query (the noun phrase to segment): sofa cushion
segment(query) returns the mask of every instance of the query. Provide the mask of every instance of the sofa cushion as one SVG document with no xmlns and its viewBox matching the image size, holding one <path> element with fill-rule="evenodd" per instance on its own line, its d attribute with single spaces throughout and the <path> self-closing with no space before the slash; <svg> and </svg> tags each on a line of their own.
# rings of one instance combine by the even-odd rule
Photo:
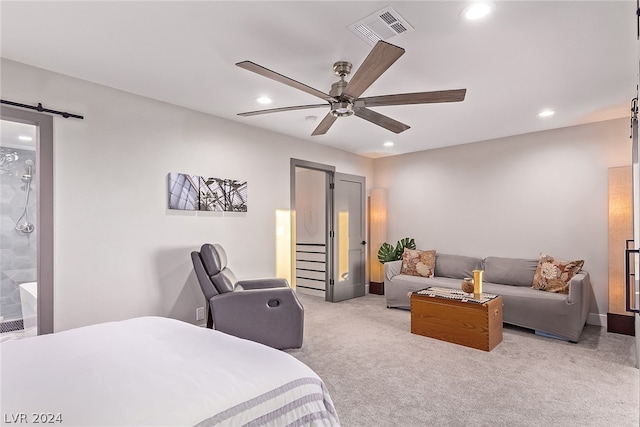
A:
<svg viewBox="0 0 640 427">
<path fill-rule="evenodd" d="M 468 277 L 473 277 L 473 270 L 482 269 L 482 260 L 479 258 L 458 255 L 442 254 L 436 254 L 435 276 L 455 278 L 462 279 Z"/>
<path fill-rule="evenodd" d="M 539 290 L 567 294 L 569 293 L 569 283 L 572 277 L 579 272 L 584 264 L 584 260 L 567 261 L 556 259 L 541 252 L 540 257 L 534 276 L 532 287 Z"/>
<path fill-rule="evenodd" d="M 433 277 L 434 273 L 436 251 L 434 250 L 422 251 L 405 248 L 402 257 L 402 265 L 400 274 L 428 277 Z"/>
<path fill-rule="evenodd" d="M 499 257 L 487 257 L 484 261 L 484 270 L 483 279 L 488 282 L 518 286 L 522 286 L 531 287 L 538 263 L 539 259 L 527 259 Z"/>
</svg>

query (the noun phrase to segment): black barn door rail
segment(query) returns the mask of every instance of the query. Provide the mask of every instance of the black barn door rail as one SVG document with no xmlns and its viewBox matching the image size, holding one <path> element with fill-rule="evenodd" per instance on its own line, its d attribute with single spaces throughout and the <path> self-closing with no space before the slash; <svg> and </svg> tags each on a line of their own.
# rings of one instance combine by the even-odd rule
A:
<svg viewBox="0 0 640 427">
<path fill-rule="evenodd" d="M 38 103 L 37 106 L 28 105 L 4 100 L 0 100 L 0 103 L 12 106 L 29 109 L 41 112 L 52 114 L 60 115 L 65 118 L 69 118 L 84 119 L 84 116 L 73 114 L 66 112 L 58 111 L 44 108 L 41 103 Z"/>
</svg>

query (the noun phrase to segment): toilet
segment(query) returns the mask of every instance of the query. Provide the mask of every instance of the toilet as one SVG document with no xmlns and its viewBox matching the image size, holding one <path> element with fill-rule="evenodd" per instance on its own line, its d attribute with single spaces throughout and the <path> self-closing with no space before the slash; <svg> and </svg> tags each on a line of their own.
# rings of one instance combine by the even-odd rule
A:
<svg viewBox="0 0 640 427">
<path fill-rule="evenodd" d="M 26 332 L 31 330 L 36 331 L 37 329 L 37 282 L 27 282 L 19 285 L 22 311 L 23 318 L 24 330 Z"/>
</svg>

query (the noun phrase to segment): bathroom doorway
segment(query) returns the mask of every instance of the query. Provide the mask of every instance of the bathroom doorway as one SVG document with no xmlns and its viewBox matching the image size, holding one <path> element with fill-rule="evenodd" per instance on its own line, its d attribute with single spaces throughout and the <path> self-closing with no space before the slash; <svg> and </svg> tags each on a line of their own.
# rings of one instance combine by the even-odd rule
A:
<svg viewBox="0 0 640 427">
<path fill-rule="evenodd" d="M 47 115 L 3 107 L 0 125 L 0 185 L 2 190 L 0 197 L 0 233 L 3 243 L 0 249 L 0 336 L 2 340 L 20 338 L 53 332 L 53 167 L 52 118 Z"/>
<path fill-rule="evenodd" d="M 366 190 L 365 177 L 336 173 L 334 167 L 296 159 L 291 159 L 291 208 L 293 213 L 292 230 L 292 238 L 294 243 L 295 263 L 292 276 L 297 292 L 323 297 L 326 301 L 335 302 L 365 295 L 365 210 Z"/>
</svg>

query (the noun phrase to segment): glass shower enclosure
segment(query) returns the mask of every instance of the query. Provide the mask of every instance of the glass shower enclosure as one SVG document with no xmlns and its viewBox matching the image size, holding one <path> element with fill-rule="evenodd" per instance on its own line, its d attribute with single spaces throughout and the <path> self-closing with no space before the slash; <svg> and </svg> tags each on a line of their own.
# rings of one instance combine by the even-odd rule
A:
<svg viewBox="0 0 640 427">
<path fill-rule="evenodd" d="M 37 127 L 29 124 L 3 120 L 0 123 L 1 138 L 0 143 L 0 331 L 0 336 L 4 339 L 25 337 L 37 335 L 37 258 L 38 230 L 36 226 L 37 202 L 36 194 L 37 190 L 36 137 Z"/>
</svg>

